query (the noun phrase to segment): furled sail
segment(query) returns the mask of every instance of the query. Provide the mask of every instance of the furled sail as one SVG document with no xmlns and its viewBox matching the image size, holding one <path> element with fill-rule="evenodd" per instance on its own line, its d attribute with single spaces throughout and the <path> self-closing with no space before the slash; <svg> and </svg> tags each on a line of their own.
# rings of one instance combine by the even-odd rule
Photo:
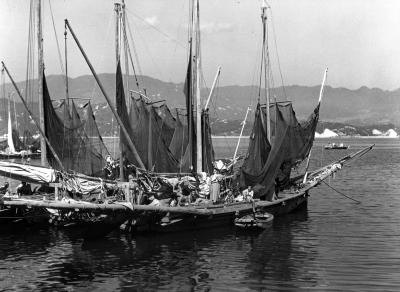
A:
<svg viewBox="0 0 400 292">
<path fill-rule="evenodd" d="M 10 108 L 9 106 L 8 119 L 8 132 L 7 139 L 9 152 L 13 153 L 17 152 L 16 151 L 13 140 L 13 134 L 11 118 Z"/>
</svg>

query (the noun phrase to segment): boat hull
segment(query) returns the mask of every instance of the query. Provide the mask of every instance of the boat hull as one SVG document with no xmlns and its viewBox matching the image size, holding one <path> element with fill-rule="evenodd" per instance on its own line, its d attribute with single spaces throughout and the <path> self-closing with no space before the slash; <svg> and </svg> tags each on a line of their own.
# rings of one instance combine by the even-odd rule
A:
<svg viewBox="0 0 400 292">
<path fill-rule="evenodd" d="M 181 215 L 175 214 L 171 215 L 148 213 L 150 214 L 142 213 L 133 221 L 133 225 L 131 229 L 134 232 L 142 232 L 146 231 L 157 232 L 173 232 L 195 230 L 225 226 L 230 226 L 234 224 L 235 219 L 239 216 L 244 216 L 253 212 L 252 204 L 248 203 L 246 204 L 239 204 L 236 206 L 214 206 L 209 209 L 214 209 L 216 213 L 209 215 L 197 215 L 189 214 Z M 306 206 L 308 196 L 305 192 L 304 194 L 298 194 L 272 202 L 261 201 L 256 203 L 256 208 L 262 212 L 267 212 L 275 216 L 281 216 L 292 212 L 301 207 Z"/>
<path fill-rule="evenodd" d="M 40 158 L 41 153 L 32 153 L 23 155 L 23 156 L 19 153 L 5 153 L 0 152 L 0 159 L 14 159 L 31 158 Z"/>
</svg>

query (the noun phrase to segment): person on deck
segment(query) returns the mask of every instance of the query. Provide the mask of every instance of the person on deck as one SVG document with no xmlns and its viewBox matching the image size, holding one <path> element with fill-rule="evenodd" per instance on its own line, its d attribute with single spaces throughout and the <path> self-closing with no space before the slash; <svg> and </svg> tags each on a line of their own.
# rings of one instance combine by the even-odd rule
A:
<svg viewBox="0 0 400 292">
<path fill-rule="evenodd" d="M 0 195 L 4 195 L 6 194 L 8 190 L 9 184 L 8 182 L 5 182 L 3 186 L 0 187 Z"/>
<path fill-rule="evenodd" d="M 148 204 L 151 206 L 160 206 L 160 201 L 157 199 L 156 199 L 154 195 L 151 195 L 149 198 L 150 203 Z"/>
<path fill-rule="evenodd" d="M 31 185 L 24 181 L 21 181 L 21 185 L 20 183 L 16 188 L 17 195 L 31 195 L 32 193 Z"/>
<path fill-rule="evenodd" d="M 212 176 L 210 178 L 211 187 L 210 188 L 210 199 L 213 203 L 217 201 L 219 199 L 220 191 L 220 185 L 219 180 L 220 182 L 221 175 L 218 174 L 217 170 L 214 170 L 214 172 Z"/>
<path fill-rule="evenodd" d="M 254 192 L 255 191 L 253 191 L 251 186 L 247 186 L 249 187 L 243 191 L 243 197 L 245 201 L 251 201 L 253 200 Z"/>
</svg>

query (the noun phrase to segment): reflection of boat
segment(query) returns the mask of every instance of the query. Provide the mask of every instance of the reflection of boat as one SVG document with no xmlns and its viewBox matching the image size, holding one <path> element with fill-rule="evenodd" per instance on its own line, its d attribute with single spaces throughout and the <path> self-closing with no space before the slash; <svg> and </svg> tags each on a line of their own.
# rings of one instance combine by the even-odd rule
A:
<svg viewBox="0 0 400 292">
<path fill-rule="evenodd" d="M 349 147 L 349 145 L 345 145 L 342 143 L 338 144 L 334 143 L 330 143 L 324 146 L 324 148 L 328 150 L 333 150 L 338 149 L 342 150 L 343 149 L 348 149 Z"/>
<path fill-rule="evenodd" d="M 257 212 L 255 213 L 243 216 L 235 219 L 235 226 L 241 229 L 251 230 L 254 229 L 266 229 L 271 226 L 274 217 L 272 214 L 265 212 Z"/>
</svg>

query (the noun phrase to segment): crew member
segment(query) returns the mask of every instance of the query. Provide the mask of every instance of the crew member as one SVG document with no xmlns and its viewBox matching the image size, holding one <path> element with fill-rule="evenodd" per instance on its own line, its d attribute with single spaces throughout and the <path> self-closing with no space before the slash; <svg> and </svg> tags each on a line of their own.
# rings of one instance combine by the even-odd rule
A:
<svg viewBox="0 0 400 292">
<path fill-rule="evenodd" d="M 21 185 L 20 183 L 16 188 L 17 195 L 31 195 L 32 193 L 31 185 L 24 181 L 21 181 Z"/>
</svg>

